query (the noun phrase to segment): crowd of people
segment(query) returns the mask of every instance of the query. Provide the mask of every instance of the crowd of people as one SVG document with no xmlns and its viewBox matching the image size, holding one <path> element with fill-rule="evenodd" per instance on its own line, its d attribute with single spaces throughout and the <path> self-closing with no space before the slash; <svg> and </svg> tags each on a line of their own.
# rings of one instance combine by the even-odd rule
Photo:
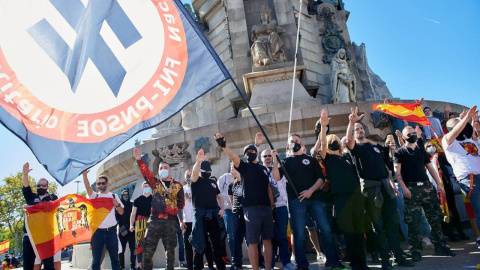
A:
<svg viewBox="0 0 480 270">
<path fill-rule="evenodd" d="M 244 242 L 248 250 L 248 259 L 253 270 L 271 270 L 278 260 L 285 270 L 309 269 L 306 231 L 310 234 L 318 258 L 333 269 L 344 269 L 347 261 L 352 269 L 368 270 L 367 252 L 371 253 L 372 262 L 380 263 L 383 269 L 392 269 L 394 264 L 400 267 L 411 267 L 421 260 L 424 246 L 433 246 L 435 256 L 454 257 L 455 253 L 448 247 L 447 241 L 467 240 L 468 236 L 464 233 L 455 201 L 452 183 L 457 183 L 469 201 L 469 215 L 480 250 L 480 159 L 478 151 L 480 127 L 478 111 L 475 106 L 456 117 L 446 111 L 447 119 L 444 125 L 433 116 L 430 108 L 425 107 L 424 112 L 432 125 L 423 127 L 394 119 L 395 133 L 388 136 L 383 145 L 368 139 L 357 108 L 351 110 L 345 136 L 329 135 L 330 119 L 326 110 L 322 110 L 317 129 L 318 140 L 308 153 L 300 134 L 290 133 L 285 159 L 280 161 L 277 151 L 264 146 L 262 133 L 257 134 L 252 145 L 244 146 L 242 158 L 227 146 L 227 138 L 218 132 L 214 137 L 218 145 L 231 161 L 230 171 L 217 178 L 212 175 L 212 169 L 202 149 L 197 152 L 195 165 L 184 173 L 183 185 L 172 177 L 172 171 L 168 163 L 160 162 L 158 175 L 154 175 L 143 160 L 138 149 L 134 148 L 134 155 L 145 181 L 142 185 L 142 194 L 132 202 L 128 190 L 122 191 L 120 197 L 107 191 L 108 178 L 102 175 L 96 180 L 97 193 L 92 190 L 85 170 L 83 176 L 88 196 L 92 199 L 104 197 L 113 198 L 114 207 L 92 237 L 92 270 L 99 270 L 104 246 L 108 251 L 113 270 L 126 268 L 124 252 L 128 242 L 131 269 L 152 269 L 154 254 L 161 239 L 165 250 L 167 270 L 174 270 L 175 250 L 178 244 L 180 265 L 190 270 L 211 269 L 225 270 L 228 263 L 227 248 L 231 255 L 231 270 L 242 270 Z M 41 179 L 37 186 L 36 195 L 24 180 L 24 192 L 27 204 L 56 199 L 41 189 L 48 188 L 48 181 Z M 46 269 L 54 269 L 54 257 L 44 262 Z M 410 251 L 406 253 L 401 246 L 402 238 L 408 242 Z M 27 236 L 24 240 L 24 256 L 29 256 Z M 28 162 L 23 170 L 28 179 Z M 123 252 L 118 253 L 118 238 Z"/>
</svg>

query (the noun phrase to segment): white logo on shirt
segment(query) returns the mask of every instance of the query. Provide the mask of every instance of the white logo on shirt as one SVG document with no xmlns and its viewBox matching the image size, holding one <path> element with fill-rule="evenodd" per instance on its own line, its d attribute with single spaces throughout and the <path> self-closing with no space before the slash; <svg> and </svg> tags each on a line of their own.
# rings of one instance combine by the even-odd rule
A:
<svg viewBox="0 0 480 270">
<path fill-rule="evenodd" d="M 216 189 L 217 188 L 216 184 L 212 183 L 211 182 L 212 187 Z"/>
<path fill-rule="evenodd" d="M 375 147 L 373 147 L 374 149 L 377 153 L 381 153 L 379 149 Z"/>
<path fill-rule="evenodd" d="M 309 165 L 310 164 L 310 160 L 306 159 L 303 159 L 302 162 L 304 165 Z"/>
</svg>

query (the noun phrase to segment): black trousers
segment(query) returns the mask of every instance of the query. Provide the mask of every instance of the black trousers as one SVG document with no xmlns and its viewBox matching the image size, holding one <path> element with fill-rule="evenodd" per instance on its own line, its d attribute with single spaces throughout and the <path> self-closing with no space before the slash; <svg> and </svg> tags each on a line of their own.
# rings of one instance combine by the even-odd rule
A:
<svg viewBox="0 0 480 270">
<path fill-rule="evenodd" d="M 125 267 L 125 251 L 127 242 L 128 242 L 130 251 L 130 264 L 131 268 L 135 268 L 136 265 L 135 260 L 136 262 L 136 258 L 135 251 L 136 253 L 135 244 L 135 232 L 130 232 L 130 230 L 126 236 L 119 235 L 120 243 L 121 241 L 122 251 L 119 255 L 119 259 L 121 268 L 124 269 Z"/>
<path fill-rule="evenodd" d="M 352 267 L 362 268 L 366 266 L 366 260 L 364 235 L 364 213 L 363 196 L 359 190 L 351 193 L 333 194 L 333 198 L 337 224 L 345 239 L 347 254 Z"/>
<path fill-rule="evenodd" d="M 189 270 L 193 270 L 193 260 L 194 256 L 193 247 L 189 241 L 190 240 L 188 240 L 190 236 L 192 231 L 193 223 L 191 222 L 186 222 L 185 225 L 186 225 L 186 229 L 183 233 L 184 241 L 184 246 L 187 265 L 187 269 Z M 204 252 L 207 262 L 209 268 L 214 268 L 214 264 L 213 262 L 214 260 L 213 253 L 210 242 L 208 239 L 206 242 L 206 247 Z"/>
<path fill-rule="evenodd" d="M 22 241 L 23 255 L 23 269 L 28 270 L 33 270 L 36 256 L 35 254 L 29 238 L 27 237 L 29 236 L 24 236 Z M 46 259 L 42 261 L 45 270 L 55 270 L 54 265 L 54 261 L 53 256 L 51 257 Z"/>
<path fill-rule="evenodd" d="M 217 220 L 215 218 L 208 220 L 203 217 L 203 229 L 205 237 L 207 247 L 209 246 L 208 239 L 209 239 L 213 247 L 214 260 L 218 270 L 225 270 L 225 264 L 222 258 L 223 250 L 222 252 L 222 247 L 224 247 L 221 242 L 221 230 Z M 202 252 L 195 250 L 194 261 L 193 266 L 194 270 L 200 270 L 204 268 L 203 261 L 203 256 L 207 249 Z"/>
</svg>

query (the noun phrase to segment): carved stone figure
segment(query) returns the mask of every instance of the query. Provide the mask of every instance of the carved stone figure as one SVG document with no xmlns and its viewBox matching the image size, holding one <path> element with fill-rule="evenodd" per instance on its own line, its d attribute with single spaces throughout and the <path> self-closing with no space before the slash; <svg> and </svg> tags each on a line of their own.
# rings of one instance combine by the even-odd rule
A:
<svg viewBox="0 0 480 270">
<path fill-rule="evenodd" d="M 253 42 L 251 49 L 254 67 L 267 66 L 272 64 L 275 62 L 285 62 L 284 42 L 280 39 L 280 34 L 285 33 L 285 30 L 278 26 L 276 20 L 270 18 L 271 9 L 263 5 L 260 12 L 260 23 L 253 26 L 251 32 L 251 38 Z"/>
<path fill-rule="evenodd" d="M 324 50 L 324 54 L 322 57 L 323 62 L 327 64 L 331 63 L 332 59 L 340 48 L 346 49 L 345 40 L 342 35 L 343 30 L 341 30 L 336 22 L 336 16 L 337 12 L 334 6 L 330 3 L 321 3 L 317 8 L 317 19 L 324 22 L 324 27 L 318 31 L 322 37 L 322 46 Z M 348 61 L 351 58 L 347 51 L 346 57 Z"/>
<path fill-rule="evenodd" d="M 356 96 L 356 82 L 354 74 L 350 71 L 346 60 L 346 52 L 344 49 L 340 49 L 332 60 L 331 65 L 332 75 L 331 79 L 332 85 L 332 103 L 339 103 L 356 102 L 355 94 Z"/>
</svg>

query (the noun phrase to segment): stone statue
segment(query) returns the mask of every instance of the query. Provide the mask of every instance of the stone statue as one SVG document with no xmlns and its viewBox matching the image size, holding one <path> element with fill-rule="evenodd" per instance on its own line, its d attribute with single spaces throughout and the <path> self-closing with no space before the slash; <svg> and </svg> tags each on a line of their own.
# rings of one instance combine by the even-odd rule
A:
<svg viewBox="0 0 480 270">
<path fill-rule="evenodd" d="M 251 47 L 251 51 L 253 59 L 254 67 L 267 66 L 275 62 L 285 62 L 284 42 L 280 39 L 280 34 L 285 33 L 285 30 L 278 26 L 276 20 L 270 18 L 271 9 L 263 5 L 260 11 L 260 23 L 253 26 L 251 32 L 251 38 L 254 43 Z"/>
<path fill-rule="evenodd" d="M 332 60 L 331 64 L 332 76 L 331 74 L 332 90 L 332 103 L 339 103 L 356 102 L 356 82 L 354 74 L 350 71 L 346 59 L 346 52 L 344 48 L 340 49 Z"/>
</svg>

